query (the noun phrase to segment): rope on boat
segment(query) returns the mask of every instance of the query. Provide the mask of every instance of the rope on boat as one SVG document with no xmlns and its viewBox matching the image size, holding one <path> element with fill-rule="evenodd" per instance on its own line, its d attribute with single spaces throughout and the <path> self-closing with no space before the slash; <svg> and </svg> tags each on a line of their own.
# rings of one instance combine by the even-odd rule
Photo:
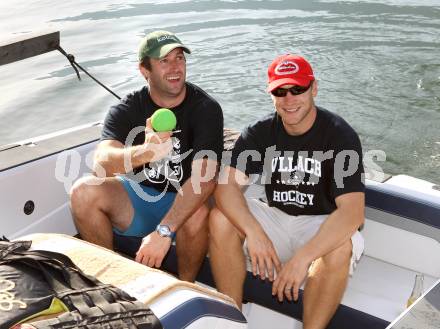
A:
<svg viewBox="0 0 440 329">
<path fill-rule="evenodd" d="M 61 46 L 57 46 L 57 48 L 68 60 L 75 71 L 78 78 L 81 82 L 81 78 L 79 73 L 78 68 L 88 75 L 90 78 L 109 92 L 119 100 L 122 98 L 118 96 L 118 95 L 98 80 L 94 77 L 75 61 L 75 59 L 74 55 L 70 54 L 67 53 Z"/>
</svg>

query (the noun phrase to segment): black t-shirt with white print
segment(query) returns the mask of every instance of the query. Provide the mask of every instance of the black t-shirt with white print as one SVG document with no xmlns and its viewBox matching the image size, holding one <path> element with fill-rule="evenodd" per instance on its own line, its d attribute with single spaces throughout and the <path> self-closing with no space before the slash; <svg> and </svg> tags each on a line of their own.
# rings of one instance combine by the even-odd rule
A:
<svg viewBox="0 0 440 329">
<path fill-rule="evenodd" d="M 177 191 L 191 175 L 191 164 L 195 156 L 199 158 L 208 158 L 220 161 L 223 148 L 223 114 L 219 103 L 200 88 L 193 84 L 186 82 L 186 97 L 181 104 L 171 109 L 176 116 L 177 124 L 172 137 L 173 149 L 167 158 L 136 168 L 126 175 L 144 185 L 153 187 L 159 191 Z M 149 94 L 148 86 L 143 88 L 128 95 L 118 104 L 111 107 L 105 118 L 102 133 L 101 140 L 116 140 L 127 146 L 144 144 L 145 140 L 145 130 L 146 121 L 160 106 L 154 103 Z"/>
<path fill-rule="evenodd" d="M 275 111 L 244 130 L 237 141 L 232 153 L 231 166 L 240 170 L 250 176 L 254 174 L 263 174 L 263 181 L 269 206 L 277 208 L 291 215 L 321 215 L 328 214 L 336 209 L 335 198 L 343 194 L 351 192 L 363 192 L 365 187 L 362 178 L 363 169 L 361 144 L 357 134 L 348 123 L 339 116 L 318 106 L 316 120 L 311 128 L 304 134 L 297 136 L 287 134 L 280 118 Z"/>
</svg>

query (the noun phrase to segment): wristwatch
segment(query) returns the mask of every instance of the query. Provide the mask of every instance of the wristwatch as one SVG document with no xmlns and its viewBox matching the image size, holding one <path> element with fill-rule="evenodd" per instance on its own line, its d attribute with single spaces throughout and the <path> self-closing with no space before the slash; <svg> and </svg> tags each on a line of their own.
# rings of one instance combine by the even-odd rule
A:
<svg viewBox="0 0 440 329">
<path fill-rule="evenodd" d="M 172 242 L 175 239 L 176 233 L 171 231 L 170 227 L 168 225 L 164 225 L 160 224 L 158 226 L 157 224 L 156 231 L 162 237 L 167 237 L 171 238 Z"/>
</svg>

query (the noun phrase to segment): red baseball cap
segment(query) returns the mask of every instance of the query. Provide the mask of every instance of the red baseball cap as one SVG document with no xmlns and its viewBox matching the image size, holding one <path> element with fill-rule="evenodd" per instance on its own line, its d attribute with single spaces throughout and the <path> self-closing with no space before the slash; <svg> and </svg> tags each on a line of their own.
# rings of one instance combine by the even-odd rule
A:
<svg viewBox="0 0 440 329">
<path fill-rule="evenodd" d="M 311 65 L 302 57 L 298 55 L 287 54 L 276 57 L 270 65 L 268 69 L 268 84 L 267 91 L 269 92 L 284 85 L 292 85 L 307 86 L 315 79 Z"/>
</svg>

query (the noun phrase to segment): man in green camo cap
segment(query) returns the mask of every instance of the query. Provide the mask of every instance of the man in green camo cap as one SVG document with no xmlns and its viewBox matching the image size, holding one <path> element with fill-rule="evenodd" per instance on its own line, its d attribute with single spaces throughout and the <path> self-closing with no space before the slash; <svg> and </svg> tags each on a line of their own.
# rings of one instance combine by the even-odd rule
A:
<svg viewBox="0 0 440 329">
<path fill-rule="evenodd" d="M 112 106 L 105 119 L 101 139 L 95 152 L 94 165 L 95 172 L 100 174 L 99 178 L 91 175 L 77 181 L 71 190 L 71 207 L 76 226 L 84 240 L 134 256 L 136 261 L 151 267 L 159 267 L 173 240 L 176 239 L 179 277 L 183 280 L 194 281 L 208 247 L 208 217 L 209 209 L 206 201 L 216 186 L 215 178 L 223 147 L 223 114 L 218 102 L 197 86 L 186 81 L 186 62 L 185 53 L 190 54 L 190 50 L 173 33 L 165 31 L 154 31 L 143 37 L 138 52 L 139 70 L 148 85 L 126 96 L 119 104 Z M 153 133 L 151 125 L 151 117 L 159 108 L 168 108 L 175 114 L 177 123 L 174 131 Z"/>
</svg>

